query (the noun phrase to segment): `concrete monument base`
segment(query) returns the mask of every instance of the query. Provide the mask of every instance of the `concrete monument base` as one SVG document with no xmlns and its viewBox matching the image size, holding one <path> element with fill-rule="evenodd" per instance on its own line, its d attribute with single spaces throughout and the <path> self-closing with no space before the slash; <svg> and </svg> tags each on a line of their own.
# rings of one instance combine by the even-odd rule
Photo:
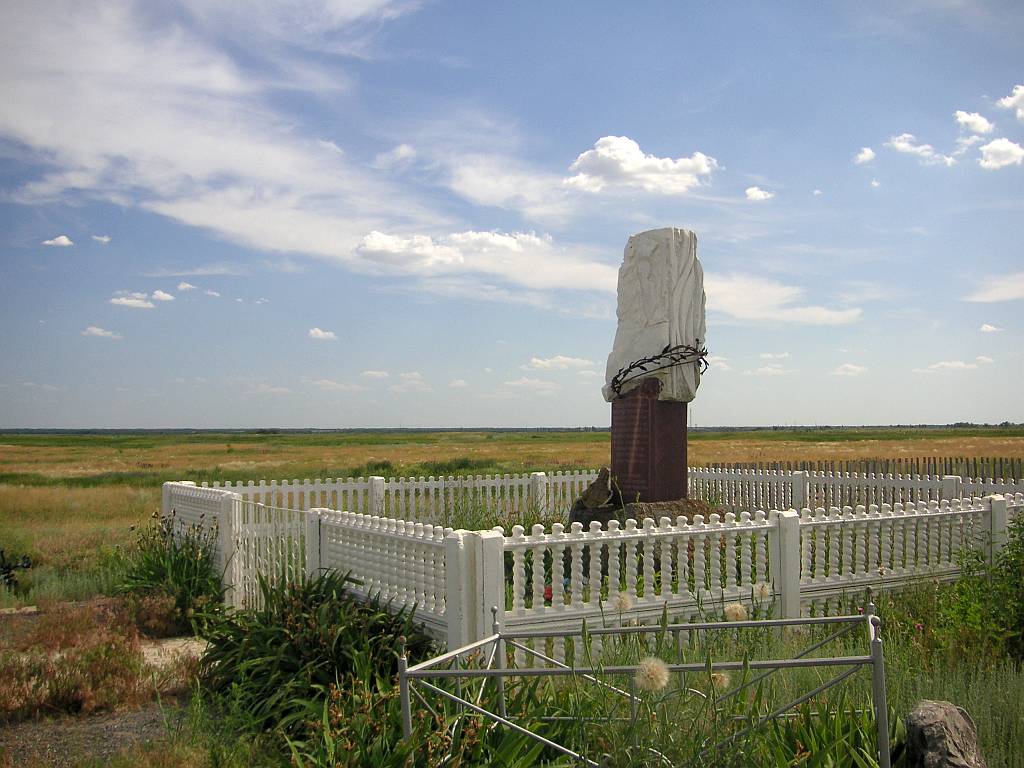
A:
<svg viewBox="0 0 1024 768">
<path fill-rule="evenodd" d="M 688 494 L 687 475 L 687 403 L 658 400 L 662 385 L 657 378 L 643 380 L 640 385 L 612 401 L 611 434 L 611 474 L 620 491 L 623 503 L 668 501 L 686 498 Z"/>
</svg>

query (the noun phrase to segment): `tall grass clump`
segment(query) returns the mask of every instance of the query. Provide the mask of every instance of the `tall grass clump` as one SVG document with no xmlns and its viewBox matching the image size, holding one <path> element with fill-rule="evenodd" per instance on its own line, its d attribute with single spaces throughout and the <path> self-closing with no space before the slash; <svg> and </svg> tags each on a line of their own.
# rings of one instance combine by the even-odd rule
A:
<svg viewBox="0 0 1024 768">
<path fill-rule="evenodd" d="M 128 596 L 140 626 L 151 635 L 171 635 L 188 629 L 197 634 L 208 629 L 214 619 L 222 612 L 224 590 L 216 554 L 217 528 L 193 525 L 176 530 L 174 514 L 165 518 L 155 516 L 152 522 L 138 530 L 134 544 L 123 553 L 120 567 L 122 572 L 117 591 Z"/>
</svg>

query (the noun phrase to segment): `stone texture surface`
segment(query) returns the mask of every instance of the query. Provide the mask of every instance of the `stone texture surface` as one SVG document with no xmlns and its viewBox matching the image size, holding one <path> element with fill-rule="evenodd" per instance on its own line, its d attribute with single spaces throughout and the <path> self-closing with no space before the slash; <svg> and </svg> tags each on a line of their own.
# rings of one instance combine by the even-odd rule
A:
<svg viewBox="0 0 1024 768">
<path fill-rule="evenodd" d="M 618 277 L 617 329 L 612 350 L 607 360 L 606 379 L 603 393 L 607 402 L 616 398 L 609 385 L 618 371 L 635 360 L 659 353 L 667 347 L 681 344 L 700 345 L 705 341 L 705 300 L 702 265 L 697 257 L 697 237 L 692 231 L 678 228 L 663 228 L 633 235 L 628 241 Z M 688 402 L 694 399 L 700 380 L 699 365 L 677 366 L 648 375 L 662 382 L 659 398 L 666 401 Z M 639 385 L 642 378 L 623 386 L 623 393 Z"/>
<path fill-rule="evenodd" d="M 950 702 L 921 700 L 906 718 L 907 741 L 906 748 L 906 764 L 911 768 L 985 768 L 986 764 L 978 746 L 976 729 L 968 713 Z"/>
<path fill-rule="evenodd" d="M 658 522 L 663 517 L 670 517 L 674 523 L 677 517 L 682 516 L 686 517 L 688 521 L 692 522 L 693 516 L 698 514 L 703 515 L 706 521 L 710 514 L 717 511 L 715 507 L 700 499 L 693 499 L 685 498 L 670 501 L 648 502 L 642 502 L 626 504 L 624 510 L 624 517 L 641 521 L 646 518 L 651 518 Z"/>
</svg>

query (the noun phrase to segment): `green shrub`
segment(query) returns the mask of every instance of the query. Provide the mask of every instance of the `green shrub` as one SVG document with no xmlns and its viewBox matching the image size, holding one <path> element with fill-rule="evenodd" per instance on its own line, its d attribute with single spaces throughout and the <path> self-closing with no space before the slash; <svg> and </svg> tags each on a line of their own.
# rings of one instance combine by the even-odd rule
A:
<svg viewBox="0 0 1024 768">
<path fill-rule="evenodd" d="M 401 637 L 406 637 L 411 658 L 423 658 L 432 647 L 431 640 L 413 628 L 411 613 L 404 610 L 392 614 L 378 599 L 362 602 L 345 590 L 349 577 L 330 572 L 302 583 L 272 588 L 264 579 L 260 581 L 264 607 L 257 610 L 241 611 L 225 616 L 208 633 L 209 646 L 201 665 L 207 690 L 231 698 L 252 717 L 252 726 L 262 730 L 276 728 L 286 735 L 301 736 L 311 701 L 317 710 L 331 686 L 354 675 L 367 680 L 376 674 L 389 678 L 396 674 Z"/>
<path fill-rule="evenodd" d="M 122 555 L 123 561 L 120 566 L 123 572 L 117 591 L 130 597 L 129 602 L 141 629 L 155 635 L 170 635 L 188 629 L 197 634 L 206 630 L 214 618 L 222 612 L 224 591 L 216 556 L 217 528 L 195 525 L 176 531 L 174 514 L 139 529 L 133 546 Z M 154 612 L 161 606 L 163 610 L 162 616 Z"/>
</svg>

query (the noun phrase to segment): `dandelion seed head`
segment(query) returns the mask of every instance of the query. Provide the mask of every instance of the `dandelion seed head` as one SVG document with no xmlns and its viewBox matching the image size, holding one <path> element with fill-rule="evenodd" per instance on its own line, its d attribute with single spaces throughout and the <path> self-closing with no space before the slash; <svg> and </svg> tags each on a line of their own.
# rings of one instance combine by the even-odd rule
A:
<svg viewBox="0 0 1024 768">
<path fill-rule="evenodd" d="M 748 613 L 746 607 L 741 603 L 735 602 L 729 604 L 724 607 L 724 614 L 727 621 L 742 621 L 747 619 Z"/>
<path fill-rule="evenodd" d="M 654 657 L 646 657 L 640 661 L 634 679 L 637 687 L 645 691 L 652 692 L 662 690 L 667 686 L 670 673 L 667 665 L 661 659 Z"/>
<path fill-rule="evenodd" d="M 728 688 L 730 683 L 730 675 L 726 672 L 713 672 L 710 676 L 712 687 L 717 690 L 724 690 Z"/>
<path fill-rule="evenodd" d="M 763 600 L 769 598 L 772 593 L 771 587 L 766 582 L 760 582 L 755 585 L 754 590 L 755 596 L 759 599 Z"/>
<path fill-rule="evenodd" d="M 632 600 L 629 594 L 620 592 L 616 596 L 613 603 L 616 612 L 621 613 L 628 612 L 633 606 Z"/>
</svg>

